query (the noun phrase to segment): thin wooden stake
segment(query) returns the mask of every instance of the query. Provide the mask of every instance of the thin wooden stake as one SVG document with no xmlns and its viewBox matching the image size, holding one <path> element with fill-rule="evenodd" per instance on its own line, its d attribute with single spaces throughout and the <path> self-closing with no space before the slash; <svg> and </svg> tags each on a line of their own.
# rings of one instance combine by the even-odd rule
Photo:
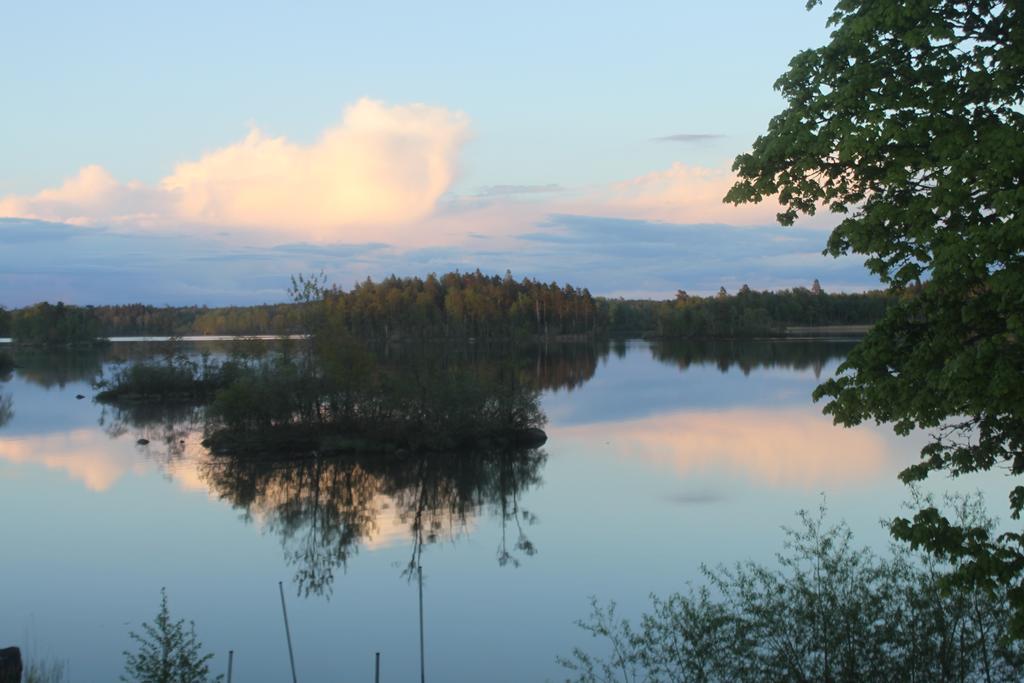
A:
<svg viewBox="0 0 1024 683">
<path fill-rule="evenodd" d="M 419 616 L 420 638 L 420 653 L 421 675 L 421 683 L 425 683 L 425 660 L 424 637 L 423 597 L 422 567 L 418 565 L 419 597 Z"/>
<path fill-rule="evenodd" d="M 375 659 L 375 677 L 374 679 L 375 683 L 380 683 L 380 652 L 376 652 Z"/>
<path fill-rule="evenodd" d="M 283 588 L 283 583 L 279 581 L 279 588 L 287 642 L 293 683 L 297 683 L 297 678 L 295 668 L 292 645 L 284 595 Z"/>
<path fill-rule="evenodd" d="M 228 660 L 227 677 L 227 683 L 232 683 L 233 665 L 233 650 L 229 650 Z"/>
</svg>

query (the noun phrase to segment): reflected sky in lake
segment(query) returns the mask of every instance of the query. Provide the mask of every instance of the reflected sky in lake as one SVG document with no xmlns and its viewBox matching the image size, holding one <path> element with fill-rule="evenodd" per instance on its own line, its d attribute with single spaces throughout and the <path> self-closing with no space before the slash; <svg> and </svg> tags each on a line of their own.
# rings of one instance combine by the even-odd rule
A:
<svg viewBox="0 0 1024 683">
<path fill-rule="evenodd" d="M 384 680 L 412 680 L 419 676 L 417 590 L 407 571 L 417 561 L 423 565 L 428 678 L 439 681 L 529 681 L 561 678 L 554 658 L 586 640 L 572 622 L 588 614 L 588 595 L 617 600 L 624 615 L 640 613 L 650 592 L 665 593 L 699 578 L 699 565 L 748 559 L 770 561 L 797 509 L 816 506 L 824 492 L 835 517 L 847 518 L 860 540 L 882 548 L 888 541 L 877 520 L 899 513 L 907 494 L 895 474 L 915 459 L 924 437 L 897 438 L 886 428 L 837 429 L 809 399 L 813 387 L 836 368 L 850 344 L 823 341 L 671 346 L 632 341 L 583 352 L 525 352 L 521 371 L 541 384 L 550 441 L 534 453 L 480 452 L 475 457 L 246 463 L 210 458 L 200 444 L 201 421 L 189 410 L 123 413 L 92 403 L 89 383 L 105 362 L 102 357 L 29 357 L 0 388 L 12 415 L 0 429 L 0 513 L 5 521 L 3 580 L 0 584 L 0 645 L 20 643 L 32 654 L 68 659 L 72 680 L 116 680 L 129 632 L 156 614 L 160 587 L 167 586 L 172 614 L 195 620 L 202 640 L 216 654 L 215 671 L 223 671 L 227 649 L 234 649 L 236 681 L 281 681 L 290 677 L 276 582 L 285 581 L 299 680 L 371 680 L 374 651 L 382 653 Z M 1006 483 L 996 474 L 957 482 L 962 489 L 986 488 L 994 509 L 1000 511 Z"/>
</svg>

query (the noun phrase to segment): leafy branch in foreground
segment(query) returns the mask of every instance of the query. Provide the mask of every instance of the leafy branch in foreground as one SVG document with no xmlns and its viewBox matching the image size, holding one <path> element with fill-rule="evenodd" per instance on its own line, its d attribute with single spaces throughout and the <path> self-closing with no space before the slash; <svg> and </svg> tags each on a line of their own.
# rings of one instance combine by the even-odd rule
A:
<svg viewBox="0 0 1024 683">
<path fill-rule="evenodd" d="M 224 678 L 220 675 L 210 678 L 208 662 L 214 657 L 211 653 L 203 654 L 201 642 L 197 638 L 194 622 L 188 622 L 187 627 L 184 620 L 173 621 L 170 616 L 165 589 L 161 589 L 161 607 L 153 623 L 142 624 L 144 634 L 131 632 L 129 637 L 139 645 L 135 653 L 125 651 L 125 673 L 120 679 L 127 683 L 206 683 L 211 680 L 217 682 Z"/>
<path fill-rule="evenodd" d="M 792 680 L 852 681 L 873 680 L 930 681 L 1019 681 L 1024 673 L 1024 647 L 1009 638 L 1007 590 L 970 587 L 947 580 L 951 566 L 937 562 L 932 555 L 894 548 L 891 558 L 881 558 L 866 548 L 856 548 L 847 525 L 827 526 L 824 506 L 815 516 L 801 511 L 799 529 L 785 529 L 786 541 L 776 569 L 749 562 L 730 568 L 702 568 L 708 584 L 663 598 L 652 597 L 652 607 L 635 626 L 617 616 L 615 603 L 604 606 L 593 599 L 591 617 L 578 625 L 600 642 L 601 655 L 579 648 L 558 661 L 572 673 L 574 683 L 631 683 Z M 958 523 L 992 530 L 979 498 L 950 500 Z"/>
</svg>

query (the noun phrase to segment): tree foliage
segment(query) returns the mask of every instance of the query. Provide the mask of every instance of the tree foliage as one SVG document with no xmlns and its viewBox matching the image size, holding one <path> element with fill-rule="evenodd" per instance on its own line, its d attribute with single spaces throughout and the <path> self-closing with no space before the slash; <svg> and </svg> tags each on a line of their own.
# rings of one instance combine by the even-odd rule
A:
<svg viewBox="0 0 1024 683">
<path fill-rule="evenodd" d="M 665 683 L 683 681 L 1019 681 L 1024 665 L 1024 650 L 1007 639 L 1007 591 L 992 592 L 981 588 L 961 586 L 949 591 L 943 580 L 950 567 L 923 553 L 911 553 L 902 545 L 888 559 L 856 546 L 846 525 L 827 526 L 824 507 L 817 515 L 800 512 L 801 527 L 786 530 L 785 548 L 775 568 L 750 562 L 730 568 L 704 569 L 706 585 L 653 600 L 652 610 L 642 616 L 637 626 L 616 616 L 614 603 L 605 607 L 594 601 L 591 618 L 578 624 L 602 645 L 603 654 L 579 648 L 560 662 L 573 673 L 576 683 Z M 949 501 L 962 523 L 990 529 L 979 499 Z"/>
<path fill-rule="evenodd" d="M 748 153 L 738 156 L 733 167 L 740 178 L 725 199 L 738 203 L 778 196 L 782 225 L 824 207 L 844 217 L 828 239 L 827 253 L 864 255 L 869 269 L 902 297 L 841 367 L 841 374 L 822 385 L 814 396 L 831 399 L 825 410 L 846 426 L 869 420 L 892 423 L 901 434 L 916 428 L 931 430 L 936 438 L 922 451 L 922 461 L 901 474 L 905 481 L 919 480 L 938 470 L 956 475 L 999 467 L 1019 476 L 1024 470 L 1024 222 L 1020 211 L 1024 198 L 1024 24 L 1020 3 L 992 0 L 920 0 L 900 3 L 840 0 L 828 22 L 834 28 L 827 46 L 799 53 L 775 85 L 788 103 Z M 1018 533 L 993 534 L 951 522 L 932 507 L 893 525 L 896 536 L 948 558 L 966 560 L 959 568 L 960 579 L 991 587 L 1012 585 L 1015 634 L 1024 637 L 1024 537 Z M 1014 519 L 1024 505 L 1024 487 L 1014 484 L 1008 498 Z"/>
<path fill-rule="evenodd" d="M 161 589 L 161 607 L 152 624 L 146 622 L 142 626 L 144 633 L 131 632 L 129 637 L 139 645 L 136 652 L 125 651 L 125 674 L 120 678 L 127 683 L 206 683 L 210 681 L 221 681 L 223 676 L 210 677 L 208 663 L 213 657 L 212 653 L 203 654 L 201 642 L 197 638 L 194 622 L 174 621 L 170 616 L 165 589 Z"/>
<path fill-rule="evenodd" d="M 43 346 L 53 346 L 83 344 L 87 345 L 96 343 L 101 335 L 101 327 L 100 322 L 91 307 L 68 306 L 61 302 L 54 304 L 43 302 L 6 314 L 9 319 L 8 326 L 13 337 L 21 343 Z"/>
<path fill-rule="evenodd" d="M 696 296 L 680 290 L 673 300 L 660 302 L 608 300 L 608 332 L 613 333 L 643 333 L 666 338 L 732 338 L 783 335 L 789 326 L 868 325 L 880 320 L 888 306 L 895 302 L 895 297 L 881 292 L 849 293 L 828 293 L 797 287 L 789 290 L 755 291 L 744 285 L 735 295 L 721 294 L 711 297 Z"/>
</svg>

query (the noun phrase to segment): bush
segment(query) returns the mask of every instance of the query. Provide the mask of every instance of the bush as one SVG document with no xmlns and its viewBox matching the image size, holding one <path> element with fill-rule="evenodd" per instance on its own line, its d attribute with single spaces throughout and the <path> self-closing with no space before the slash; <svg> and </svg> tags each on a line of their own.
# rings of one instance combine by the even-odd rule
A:
<svg viewBox="0 0 1024 683">
<path fill-rule="evenodd" d="M 928 556 L 898 549 L 886 560 L 865 548 L 854 548 L 850 530 L 843 524 L 826 528 L 824 508 L 815 516 L 800 512 L 801 528 L 786 531 L 785 551 L 775 569 L 749 562 L 730 569 L 703 569 L 708 585 L 664 598 L 652 597 L 652 611 L 642 616 L 637 628 L 616 616 L 614 602 L 605 607 L 594 600 L 591 618 L 578 624 L 595 638 L 601 638 L 611 653 L 603 657 L 576 648 L 570 658 L 558 658 L 561 664 L 574 673 L 576 682 L 825 680 L 832 681 L 893 680 L 1020 681 L 1024 665 L 1021 645 L 1008 640 L 1009 611 L 1005 590 L 995 593 L 947 581 L 950 569 Z M 956 501 L 960 518 L 990 526 L 979 499 Z"/>
<path fill-rule="evenodd" d="M 239 373 L 239 366 L 235 361 L 213 362 L 205 355 L 198 363 L 182 353 L 177 355 L 170 355 L 162 362 L 140 362 L 127 365 L 116 371 L 110 380 L 103 380 L 94 386 L 101 390 L 95 397 L 102 402 L 115 402 L 129 400 L 173 399 L 204 402 L 212 399 L 216 391 L 232 382 Z"/>
</svg>

